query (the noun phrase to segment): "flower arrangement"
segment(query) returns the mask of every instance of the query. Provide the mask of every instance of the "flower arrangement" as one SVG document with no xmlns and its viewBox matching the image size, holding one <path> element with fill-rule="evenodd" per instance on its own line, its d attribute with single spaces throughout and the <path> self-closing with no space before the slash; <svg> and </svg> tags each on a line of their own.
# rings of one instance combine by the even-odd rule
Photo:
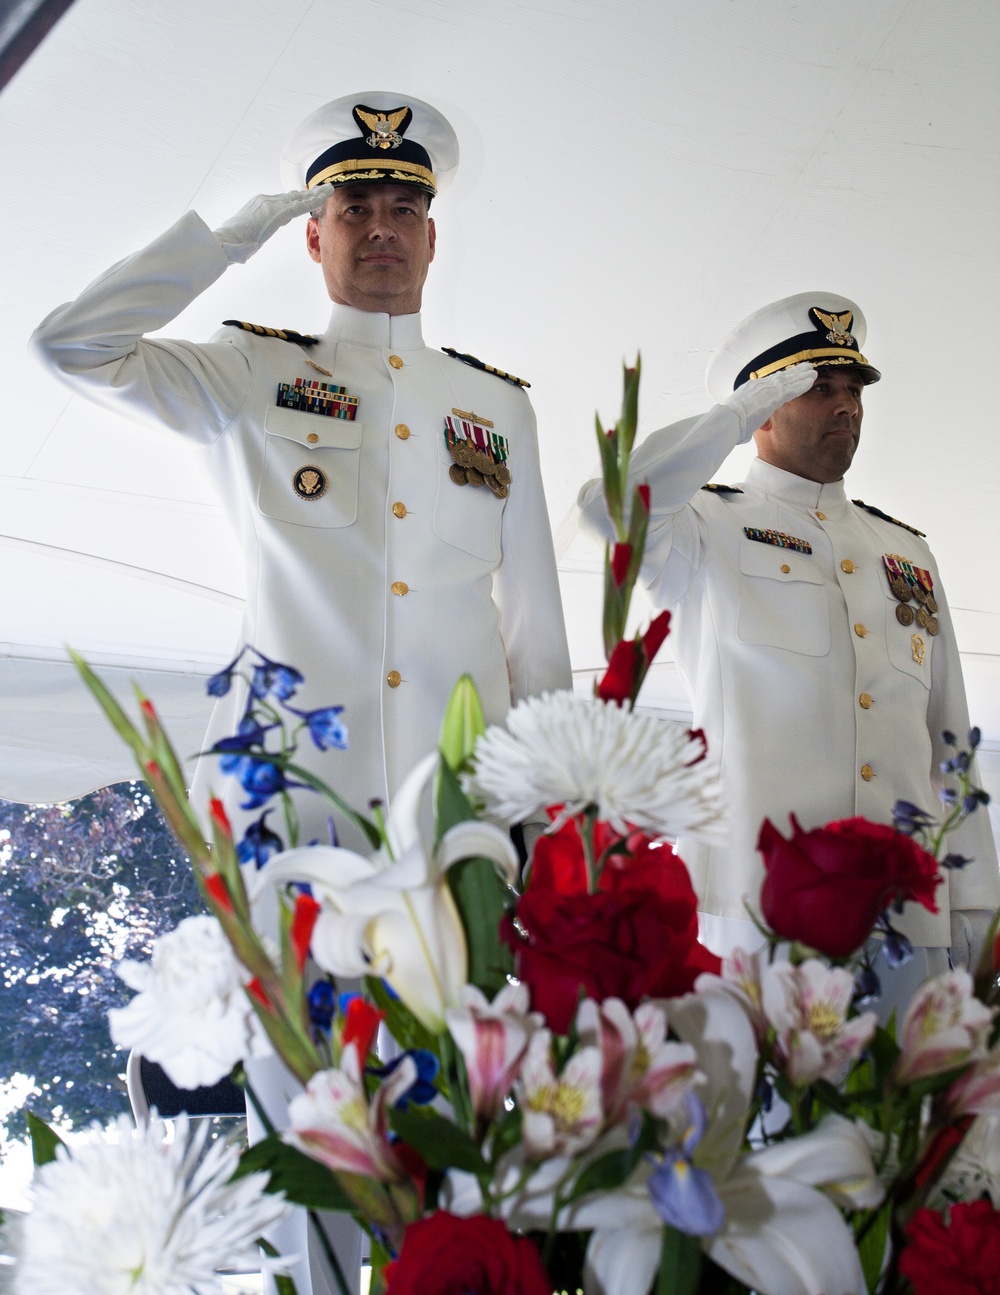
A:
<svg viewBox="0 0 1000 1295">
<path fill-rule="evenodd" d="M 908 954 L 891 916 L 907 899 L 933 910 L 940 869 L 968 862 L 945 852 L 947 832 L 987 799 L 971 782 L 971 753 L 955 743 L 943 818 L 900 804 L 894 827 L 855 819 L 804 832 L 792 816 L 790 839 L 765 821 L 758 841 L 767 867 L 758 916 L 766 947 L 719 960 L 698 942 L 696 896 L 673 839 L 716 833 L 723 808 L 704 736 L 633 711 L 646 672 L 670 627 L 667 612 L 630 640 L 624 631 L 649 519 L 649 489 L 628 486 L 640 367 L 626 371 L 622 419 L 608 432 L 597 429 L 614 539 L 606 555 L 604 627 L 608 666 L 591 699 L 558 693 L 519 703 L 502 727 L 486 728 L 471 680 L 460 680 L 444 718 L 440 748 L 412 771 L 387 812 L 363 818 L 294 762 L 303 734 L 321 748 L 348 742 L 339 707 L 296 710 L 297 671 L 247 650 L 209 683 L 216 696 L 247 670 L 248 704 L 238 731 L 215 749 L 259 816 L 237 842 L 221 801 L 210 804 L 211 842 L 186 801 L 180 766 L 150 702 L 140 697 L 141 731 L 82 661 L 82 674 L 128 744 L 193 864 L 207 910 L 159 941 L 151 963 L 120 968 L 137 997 L 110 1020 L 116 1042 L 141 1049 L 183 1087 L 211 1083 L 272 1049 L 301 1084 L 287 1124 L 244 1152 L 204 1149 L 182 1124 L 168 1149 L 157 1125 L 104 1147 L 67 1148 L 35 1121 L 39 1182 L 36 1211 L 18 1242 L 15 1291 L 212 1291 L 210 1274 L 292 1204 L 350 1212 L 370 1234 L 374 1291 L 395 1295 L 536 1295 L 583 1290 L 590 1295 L 758 1291 L 762 1295 L 820 1295 L 998 1289 L 1000 1147 L 990 1117 L 1000 1113 L 997 919 L 975 975 L 956 970 L 923 985 L 894 1029 L 881 1028 L 866 1002 L 878 989 L 862 948 L 876 929 L 897 961 Z M 325 794 L 360 826 L 373 848 L 368 858 L 332 843 L 300 846 L 293 793 L 305 786 Z M 90 1244 L 50 1246 L 82 1177 L 95 1183 Z M 538 827 L 527 867 L 522 867 L 506 827 L 523 821 Z M 131 1242 L 103 1243 L 98 1216 L 130 1225 Z M 420 807 L 434 804 L 434 836 L 422 836 Z M 342 978 L 360 981 L 360 992 L 341 994 Z M 352 1286 L 329 1256 L 342 1293 Z M 948 1283 L 957 1263 L 970 1281 Z"/>
</svg>

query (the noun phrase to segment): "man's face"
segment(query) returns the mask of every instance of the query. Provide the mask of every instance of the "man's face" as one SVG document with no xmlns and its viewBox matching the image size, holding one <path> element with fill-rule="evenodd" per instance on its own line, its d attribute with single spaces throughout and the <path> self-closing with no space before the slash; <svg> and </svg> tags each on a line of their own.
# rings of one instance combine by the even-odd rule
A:
<svg viewBox="0 0 1000 1295">
<path fill-rule="evenodd" d="M 862 400 L 864 386 L 856 366 L 819 367 L 814 386 L 776 411 L 754 435 L 759 457 L 772 465 L 809 480 L 826 483 L 840 480 L 849 468 L 858 444 L 863 413 Z"/>
<path fill-rule="evenodd" d="M 337 190 L 328 198 L 319 218 L 310 218 L 307 224 L 307 248 L 313 260 L 321 264 L 328 293 L 333 301 L 363 310 L 398 315 L 415 313 L 420 310 L 422 288 L 435 247 L 435 226 L 428 216 L 426 196 L 414 186 L 379 183 L 347 185 Z"/>
</svg>

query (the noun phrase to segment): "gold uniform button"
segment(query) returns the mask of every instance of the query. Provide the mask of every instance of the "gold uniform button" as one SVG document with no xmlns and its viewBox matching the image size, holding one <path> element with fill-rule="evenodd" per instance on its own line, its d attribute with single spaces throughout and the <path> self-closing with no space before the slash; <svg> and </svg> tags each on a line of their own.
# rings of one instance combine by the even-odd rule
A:
<svg viewBox="0 0 1000 1295">
<path fill-rule="evenodd" d="M 395 517 L 402 519 L 407 515 L 407 509 L 404 503 L 397 501 L 392 506 L 392 512 Z"/>
<path fill-rule="evenodd" d="M 780 568 L 781 572 L 785 574 L 790 573 L 791 569 L 788 564 L 782 564 Z"/>
<path fill-rule="evenodd" d="M 403 581 L 395 581 L 390 587 L 392 593 L 398 596 L 405 596 L 409 591 L 409 587 L 407 583 Z"/>
<path fill-rule="evenodd" d="M 308 443 L 313 444 L 317 443 L 319 441 L 319 437 L 317 433 L 309 433 L 307 437 Z"/>
<path fill-rule="evenodd" d="M 397 355 L 393 354 L 389 356 L 389 364 L 395 369 L 401 369 L 404 365 L 404 361 Z"/>
<path fill-rule="evenodd" d="M 845 559 L 840 562 L 841 570 L 845 573 L 850 574 L 856 571 L 856 565 L 851 559 Z"/>
<path fill-rule="evenodd" d="M 859 704 L 864 709 L 870 709 L 873 703 L 873 699 L 869 693 L 862 693 L 859 697 Z"/>
<path fill-rule="evenodd" d="M 819 520 L 823 521 L 827 519 L 826 514 L 821 511 L 817 510 L 815 515 Z"/>
<path fill-rule="evenodd" d="M 399 439 L 404 440 L 408 439 L 411 434 L 409 427 L 404 422 L 396 425 L 395 429 L 395 434 Z"/>
<path fill-rule="evenodd" d="M 861 768 L 860 772 L 862 779 L 869 783 L 875 776 L 874 770 L 872 768 L 869 764 L 865 764 Z"/>
<path fill-rule="evenodd" d="M 390 688 L 396 688 L 401 684 L 402 680 L 400 673 L 396 670 L 392 670 L 386 675 L 387 682 Z"/>
<path fill-rule="evenodd" d="M 862 623 L 859 622 L 854 625 L 854 631 L 857 636 L 862 638 L 866 637 L 868 632 L 866 626 Z"/>
</svg>

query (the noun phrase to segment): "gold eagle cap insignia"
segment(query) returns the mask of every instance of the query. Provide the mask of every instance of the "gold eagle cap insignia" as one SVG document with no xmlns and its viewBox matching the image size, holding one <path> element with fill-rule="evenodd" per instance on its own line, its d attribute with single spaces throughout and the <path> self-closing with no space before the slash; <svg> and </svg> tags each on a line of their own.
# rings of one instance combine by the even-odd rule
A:
<svg viewBox="0 0 1000 1295">
<path fill-rule="evenodd" d="M 411 110 L 405 106 L 390 112 L 383 112 L 370 109 L 363 105 L 358 105 L 353 109 L 355 118 L 371 132 L 364 141 L 371 147 L 383 149 L 398 148 L 402 142 L 402 133 L 406 128 L 412 115 Z"/>
<path fill-rule="evenodd" d="M 853 320 L 853 311 L 849 310 L 837 314 L 824 311 L 816 307 L 812 307 L 811 312 L 817 322 L 827 328 L 827 340 L 836 345 L 852 345 L 855 340 L 850 331 Z"/>
</svg>

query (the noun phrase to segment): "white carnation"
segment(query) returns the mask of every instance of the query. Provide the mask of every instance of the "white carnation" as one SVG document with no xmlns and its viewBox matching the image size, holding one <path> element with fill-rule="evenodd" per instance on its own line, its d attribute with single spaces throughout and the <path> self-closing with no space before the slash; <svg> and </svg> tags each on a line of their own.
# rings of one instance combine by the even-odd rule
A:
<svg viewBox="0 0 1000 1295">
<path fill-rule="evenodd" d="M 187 1089 L 214 1084 L 231 1072 L 235 1064 L 248 1057 L 266 1055 L 271 1049 L 245 994 L 246 972 L 238 961 L 216 917 L 199 915 L 188 918 L 155 942 L 151 962 L 122 961 L 116 969 L 119 976 L 139 994 L 124 1007 L 108 1012 L 112 1040 L 124 1049 L 135 1048 L 151 1060 L 160 1064 L 174 1084 Z"/>
<path fill-rule="evenodd" d="M 124 1115 L 105 1135 L 99 1130 L 57 1153 L 57 1159 L 37 1169 L 32 1187 L 33 1206 L 20 1229 L 13 1290 L 16 1295 L 185 1295 L 217 1295 L 221 1287 L 215 1270 L 260 1264 L 255 1239 L 288 1212 L 283 1196 L 263 1193 L 268 1175 L 260 1172 L 229 1182 L 239 1159 L 238 1149 L 220 1140 L 205 1146 L 210 1127 L 205 1120 L 192 1136 L 186 1117 L 176 1120 L 174 1141 L 165 1143 L 163 1123 L 155 1120 L 138 1131 Z"/>
<path fill-rule="evenodd" d="M 487 812 L 510 823 L 522 821 L 548 807 L 563 803 L 566 814 L 578 814 L 593 804 L 599 819 L 624 832 L 629 823 L 655 836 L 675 840 L 681 835 L 717 840 L 720 800 L 717 769 L 704 756 L 703 742 L 683 725 L 568 692 L 558 692 L 523 700 L 507 714 L 506 729 L 494 725 L 476 741 L 474 773 L 465 781 L 469 794 L 485 803 Z"/>
</svg>

